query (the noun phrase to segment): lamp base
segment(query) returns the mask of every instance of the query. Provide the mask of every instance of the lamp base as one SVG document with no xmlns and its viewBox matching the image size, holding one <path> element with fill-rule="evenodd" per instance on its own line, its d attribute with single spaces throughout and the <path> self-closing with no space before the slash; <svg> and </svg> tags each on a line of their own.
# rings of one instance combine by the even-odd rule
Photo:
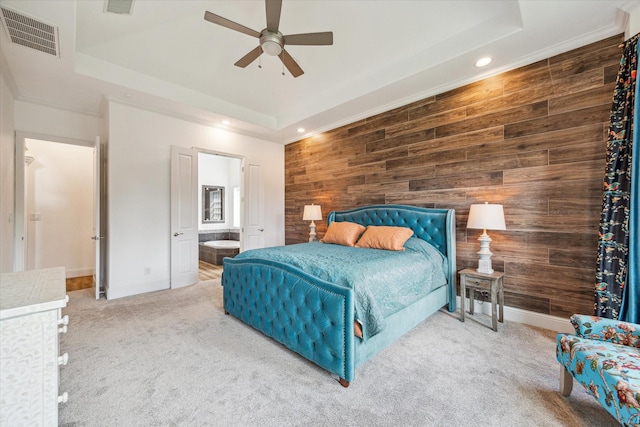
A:
<svg viewBox="0 0 640 427">
<path fill-rule="evenodd" d="M 314 221 L 311 221 L 310 225 L 309 242 L 312 242 L 317 240 L 316 237 L 316 225 Z"/>
<path fill-rule="evenodd" d="M 479 256 L 478 267 L 476 270 L 477 272 L 485 274 L 491 274 L 495 271 L 492 269 L 491 256 L 493 255 L 489 248 L 489 247 L 492 240 L 487 234 L 485 229 L 482 235 L 477 239 L 480 243 L 480 251 L 477 252 Z"/>
<path fill-rule="evenodd" d="M 485 274 L 490 274 L 494 273 L 494 271 L 491 266 L 491 262 L 489 259 L 487 264 L 487 262 L 483 260 L 479 260 L 478 268 L 476 270 L 477 272 Z"/>
</svg>

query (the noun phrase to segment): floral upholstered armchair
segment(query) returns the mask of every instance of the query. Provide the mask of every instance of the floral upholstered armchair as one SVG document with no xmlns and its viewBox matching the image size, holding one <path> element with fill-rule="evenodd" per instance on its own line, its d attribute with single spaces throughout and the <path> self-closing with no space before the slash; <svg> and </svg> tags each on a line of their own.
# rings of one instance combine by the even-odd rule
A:
<svg viewBox="0 0 640 427">
<path fill-rule="evenodd" d="M 598 317 L 574 314 L 570 319 L 576 331 L 576 335 L 558 333 L 556 340 L 556 356 L 561 365 L 560 382 L 560 391 L 565 397 L 571 393 L 574 377 L 592 395 L 599 401 L 601 405 L 624 426 L 640 426 L 640 325 Z"/>
</svg>

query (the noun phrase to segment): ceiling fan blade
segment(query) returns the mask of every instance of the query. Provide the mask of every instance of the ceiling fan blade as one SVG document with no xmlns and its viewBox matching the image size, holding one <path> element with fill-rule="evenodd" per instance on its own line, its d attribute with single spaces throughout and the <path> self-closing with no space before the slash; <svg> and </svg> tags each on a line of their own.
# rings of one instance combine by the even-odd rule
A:
<svg viewBox="0 0 640 427">
<path fill-rule="evenodd" d="M 283 36 L 284 44 L 287 45 L 333 45 L 333 32 L 322 32 L 318 33 L 312 33 L 298 34 Z"/>
<path fill-rule="evenodd" d="M 260 37 L 260 33 L 254 30 L 232 21 L 207 11 L 205 13 L 204 19 L 208 21 L 239 32 L 258 38 Z"/>
<path fill-rule="evenodd" d="M 293 77 L 297 77 L 305 73 L 304 72 L 294 59 L 290 55 L 287 51 L 283 49 L 279 56 L 281 60 L 288 70 L 293 76 Z"/>
<path fill-rule="evenodd" d="M 280 18 L 281 14 L 282 0 L 265 0 L 266 13 L 267 29 L 270 31 L 277 33 L 278 31 Z"/>
<path fill-rule="evenodd" d="M 243 68 L 247 67 L 248 65 L 260 56 L 263 52 L 261 46 L 258 46 L 243 57 L 234 64 L 236 66 Z"/>
</svg>

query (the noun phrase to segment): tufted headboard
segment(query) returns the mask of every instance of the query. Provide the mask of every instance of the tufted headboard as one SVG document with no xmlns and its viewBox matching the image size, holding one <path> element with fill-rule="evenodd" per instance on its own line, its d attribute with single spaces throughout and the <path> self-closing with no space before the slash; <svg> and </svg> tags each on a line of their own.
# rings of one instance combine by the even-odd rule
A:
<svg viewBox="0 0 640 427">
<path fill-rule="evenodd" d="M 415 236 L 426 241 L 435 247 L 448 257 L 450 252 L 447 247 L 448 241 L 447 228 L 452 225 L 451 234 L 455 239 L 454 210 L 444 209 L 432 209 L 401 205 L 372 205 L 345 211 L 333 211 L 328 215 L 327 223 L 346 221 L 358 223 L 365 226 L 372 225 L 402 226 L 413 230 Z"/>
<path fill-rule="evenodd" d="M 387 204 L 389 205 L 376 205 L 366 206 L 344 211 L 332 211 L 327 218 L 327 223 L 346 221 L 358 223 L 365 226 L 372 225 L 403 226 L 413 230 L 415 236 L 428 242 L 440 251 L 447 259 L 449 278 L 449 283 L 455 283 L 456 262 L 455 229 L 455 209 L 442 209 L 424 208 L 412 206 Z"/>
</svg>

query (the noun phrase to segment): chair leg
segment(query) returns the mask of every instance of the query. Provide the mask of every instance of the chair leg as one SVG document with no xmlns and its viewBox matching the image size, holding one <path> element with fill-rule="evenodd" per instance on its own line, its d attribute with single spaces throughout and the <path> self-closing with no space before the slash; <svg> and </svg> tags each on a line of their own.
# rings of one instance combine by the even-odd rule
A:
<svg viewBox="0 0 640 427">
<path fill-rule="evenodd" d="M 569 396 L 572 390 L 573 386 L 573 377 L 567 370 L 563 365 L 560 365 L 560 393 L 564 396 Z"/>
</svg>

